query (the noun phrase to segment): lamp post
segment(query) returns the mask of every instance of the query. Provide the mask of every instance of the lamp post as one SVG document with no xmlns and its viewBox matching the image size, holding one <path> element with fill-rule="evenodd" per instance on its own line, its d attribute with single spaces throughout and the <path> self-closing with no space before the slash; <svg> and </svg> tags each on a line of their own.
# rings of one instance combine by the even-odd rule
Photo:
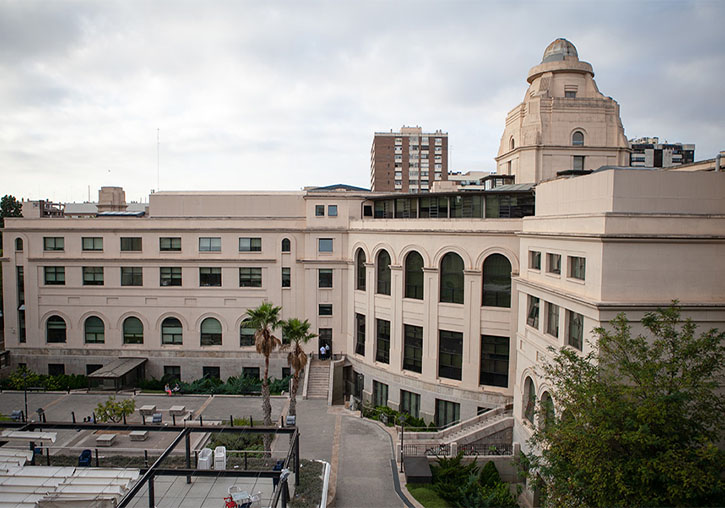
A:
<svg viewBox="0 0 725 508">
<path fill-rule="evenodd" d="M 404 432 L 405 416 L 401 414 L 400 418 L 401 428 L 401 435 L 400 456 L 400 472 L 402 473 L 404 468 L 403 467 L 403 459 L 404 451 L 403 453 L 404 445 Z"/>
<path fill-rule="evenodd" d="M 24 416 L 26 423 L 28 420 L 28 413 L 27 392 L 27 369 L 23 369 L 24 389 L 24 410 L 25 408 Z"/>
</svg>

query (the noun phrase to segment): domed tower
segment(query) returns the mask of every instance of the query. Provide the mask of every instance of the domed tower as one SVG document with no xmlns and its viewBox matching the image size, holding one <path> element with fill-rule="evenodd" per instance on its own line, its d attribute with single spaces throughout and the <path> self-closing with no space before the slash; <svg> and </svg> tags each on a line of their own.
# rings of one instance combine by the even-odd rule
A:
<svg viewBox="0 0 725 508">
<path fill-rule="evenodd" d="M 558 171 L 574 169 L 596 169 L 605 165 L 628 165 L 630 151 L 619 114 L 619 105 L 615 100 L 600 93 L 594 80 L 594 73 L 591 64 L 580 60 L 574 44 L 560 37 L 546 47 L 541 63 L 530 69 L 527 79 L 529 86 L 523 101 L 508 113 L 505 128 L 496 160 L 498 173 L 516 175 L 516 183 L 536 183 L 556 177 Z"/>
</svg>

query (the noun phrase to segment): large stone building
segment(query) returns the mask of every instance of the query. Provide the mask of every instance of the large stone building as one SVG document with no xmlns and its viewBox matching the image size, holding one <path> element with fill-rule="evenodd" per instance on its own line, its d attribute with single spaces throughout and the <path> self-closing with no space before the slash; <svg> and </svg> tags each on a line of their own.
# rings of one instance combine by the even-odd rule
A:
<svg viewBox="0 0 725 508">
<path fill-rule="evenodd" d="M 499 158 L 499 172 L 514 175 L 516 181 L 478 190 L 420 193 L 371 192 L 346 186 L 308 189 L 302 192 L 162 192 L 151 194 L 147 213 L 86 218 L 50 217 L 6 219 L 2 260 L 6 346 L 13 365 L 25 364 L 38 371 L 85 373 L 121 357 L 145 358 L 146 376 L 176 375 L 188 381 L 205 375 L 257 374 L 261 362 L 242 323 L 245 310 L 267 300 L 282 306 L 282 316 L 308 318 L 320 338 L 308 346 L 311 353 L 327 342 L 338 359 L 331 375 L 333 403 L 346 393 L 444 424 L 502 406 L 513 405 L 513 439 L 524 446 L 534 424 L 534 404 L 550 395 L 536 368 L 549 356 L 548 347 L 568 347 L 588 353 L 593 330 L 624 310 L 635 322 L 645 313 L 679 298 L 685 314 L 704 327 L 725 327 L 725 173 L 717 171 L 653 171 L 618 166 L 628 161 L 628 149 L 615 102 L 597 92 L 590 65 L 578 61 L 573 45 L 557 39 L 546 51 L 543 63 L 531 70 L 526 100 L 507 117 Z M 582 156 L 591 173 L 567 171 L 567 177 L 557 177 L 557 171 L 572 169 L 573 158 Z M 272 376 L 281 376 L 286 365 L 284 354 L 273 357 Z"/>
<path fill-rule="evenodd" d="M 660 142 L 658 137 L 645 137 L 630 140 L 630 145 L 632 152 L 630 155 L 630 165 L 634 167 L 654 167 L 665 168 L 687 164 L 694 163 L 695 144 L 691 144 Z"/>
</svg>

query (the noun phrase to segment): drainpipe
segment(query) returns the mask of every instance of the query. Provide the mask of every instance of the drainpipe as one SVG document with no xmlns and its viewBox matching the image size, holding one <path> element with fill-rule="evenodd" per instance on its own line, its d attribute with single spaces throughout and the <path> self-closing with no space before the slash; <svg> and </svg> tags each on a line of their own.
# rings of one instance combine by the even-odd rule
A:
<svg viewBox="0 0 725 508">
<path fill-rule="evenodd" d="M 718 172 L 721 170 L 721 154 L 717 154 L 715 158 L 715 171 Z"/>
</svg>

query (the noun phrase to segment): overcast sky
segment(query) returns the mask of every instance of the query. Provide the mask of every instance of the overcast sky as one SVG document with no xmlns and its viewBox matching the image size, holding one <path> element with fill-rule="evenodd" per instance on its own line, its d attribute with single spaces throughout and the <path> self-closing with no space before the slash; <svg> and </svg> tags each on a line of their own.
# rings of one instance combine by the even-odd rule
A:
<svg viewBox="0 0 725 508">
<path fill-rule="evenodd" d="M 561 36 L 576 44 L 581 59 L 592 63 L 600 91 L 618 100 L 627 137 L 654 136 L 674 142 L 696 143 L 696 159 L 710 158 L 725 145 L 725 6 L 722 0 L 682 1 L 561 2 L 461 1 L 296 2 L 106 1 L 0 1 L 0 195 L 74 201 L 94 200 L 101 185 L 124 186 L 128 201 L 145 201 L 152 188 L 175 190 L 289 190 L 341 182 L 369 188 L 369 152 L 374 132 L 415 125 L 449 132 L 451 170 L 492 170 L 506 115 L 525 96 L 527 69 L 539 63 L 546 45 Z M 160 132 L 160 171 L 157 175 L 157 128 Z"/>
</svg>

